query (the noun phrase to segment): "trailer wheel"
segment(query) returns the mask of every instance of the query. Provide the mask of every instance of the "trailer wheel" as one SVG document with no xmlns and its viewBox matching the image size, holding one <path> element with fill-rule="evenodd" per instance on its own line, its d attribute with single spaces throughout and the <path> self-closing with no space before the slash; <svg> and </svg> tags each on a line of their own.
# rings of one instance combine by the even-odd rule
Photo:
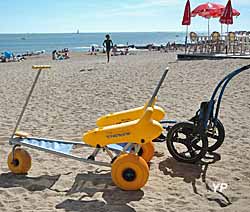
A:
<svg viewBox="0 0 250 212">
<path fill-rule="evenodd" d="M 142 146 L 139 152 L 138 151 L 138 155 L 142 157 L 147 163 L 150 162 L 151 158 L 152 159 L 154 155 L 154 145 L 152 141 L 151 141 L 147 143 L 142 145 Z"/>
<path fill-rule="evenodd" d="M 137 190 L 143 187 L 146 183 L 148 179 L 149 175 L 149 169 L 147 164 L 145 160 L 141 157 L 137 155 L 131 154 L 123 154 L 116 159 L 112 165 L 112 171 L 111 169 L 112 178 L 113 182 L 120 188 L 124 190 Z"/>
<path fill-rule="evenodd" d="M 195 163 L 202 159 L 205 155 L 207 151 L 208 145 L 208 141 L 206 136 L 202 136 L 194 132 L 194 124 L 191 122 L 181 122 L 176 124 L 168 131 L 167 138 L 167 146 L 170 153 L 175 159 L 181 162 L 194 163 Z M 200 149 L 198 149 L 194 148 L 194 144 L 200 146 Z"/>
<path fill-rule="evenodd" d="M 11 172 L 12 172 L 15 174 L 27 174 L 31 167 L 31 157 L 29 153 L 25 150 L 21 148 L 18 148 L 14 150 L 14 160 L 13 157 L 13 152 L 10 152 L 8 156 L 8 166 Z"/>
<path fill-rule="evenodd" d="M 216 150 L 222 145 L 225 138 L 225 132 L 224 127 L 220 120 L 218 118 L 216 123 L 217 124 L 213 123 L 213 126 L 207 130 L 208 146 L 208 152 L 212 152 Z M 202 148 L 198 145 L 196 143 L 193 147 L 196 149 L 200 150 Z"/>
</svg>

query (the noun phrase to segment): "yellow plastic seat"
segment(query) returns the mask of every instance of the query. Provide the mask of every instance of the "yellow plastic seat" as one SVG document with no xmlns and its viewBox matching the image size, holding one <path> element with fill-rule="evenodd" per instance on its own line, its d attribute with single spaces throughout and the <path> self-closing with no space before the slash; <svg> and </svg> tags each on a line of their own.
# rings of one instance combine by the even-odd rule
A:
<svg viewBox="0 0 250 212">
<path fill-rule="evenodd" d="M 112 125 L 94 129 L 87 132 L 83 135 L 83 141 L 88 144 L 94 147 L 100 146 L 101 147 L 105 146 L 109 144 L 120 143 L 125 143 L 123 142 L 142 144 L 149 142 L 158 137 L 162 133 L 163 129 L 160 123 L 152 119 L 153 111 L 154 111 L 152 107 L 149 107 L 139 119 L 119 124 Z"/>
<path fill-rule="evenodd" d="M 110 113 L 110 114 L 103 116 L 98 119 L 97 118 L 96 125 L 99 127 L 103 127 L 111 125 L 118 124 L 135 120 L 140 118 L 143 114 L 146 108 L 148 103 L 147 103 L 142 107 L 140 107 L 122 111 L 114 113 Z M 153 110 L 152 119 L 158 121 L 162 120 L 165 116 L 165 112 L 162 108 L 158 106 L 154 106 L 155 102 L 156 102 L 156 98 L 155 98 L 152 106 Z"/>
</svg>

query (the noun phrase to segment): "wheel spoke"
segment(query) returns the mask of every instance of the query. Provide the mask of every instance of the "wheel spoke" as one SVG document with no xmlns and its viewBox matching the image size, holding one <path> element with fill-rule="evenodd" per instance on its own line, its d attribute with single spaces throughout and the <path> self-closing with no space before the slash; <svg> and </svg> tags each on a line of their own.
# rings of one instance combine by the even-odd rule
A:
<svg viewBox="0 0 250 212">
<path fill-rule="evenodd" d="M 195 151 L 192 147 L 192 145 L 187 145 L 188 152 L 188 154 L 189 152 L 191 157 L 195 157 L 196 156 L 196 152 Z"/>
<path fill-rule="evenodd" d="M 178 138 L 177 138 L 173 141 L 177 143 L 184 144 L 186 147 L 186 139 Z"/>
<path fill-rule="evenodd" d="M 208 132 L 207 135 L 209 138 L 214 138 L 212 139 L 218 140 L 219 138 L 219 136 L 214 134 L 215 133 L 212 133 Z"/>
</svg>

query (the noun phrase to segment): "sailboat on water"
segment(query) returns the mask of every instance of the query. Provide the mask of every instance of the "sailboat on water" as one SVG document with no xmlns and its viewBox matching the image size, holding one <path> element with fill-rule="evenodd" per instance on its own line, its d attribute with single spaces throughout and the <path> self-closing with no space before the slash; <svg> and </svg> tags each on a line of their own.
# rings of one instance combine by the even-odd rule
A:
<svg viewBox="0 0 250 212">
<path fill-rule="evenodd" d="M 79 30 L 78 28 L 76 34 L 79 34 Z"/>
</svg>

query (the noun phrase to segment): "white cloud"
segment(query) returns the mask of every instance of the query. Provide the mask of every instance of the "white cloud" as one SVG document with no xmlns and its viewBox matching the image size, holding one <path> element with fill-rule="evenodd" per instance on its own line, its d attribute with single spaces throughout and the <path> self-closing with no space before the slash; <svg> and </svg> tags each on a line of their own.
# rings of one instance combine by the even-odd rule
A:
<svg viewBox="0 0 250 212">
<path fill-rule="evenodd" d="M 144 0 L 145 3 L 151 6 L 172 6 L 181 5 L 185 5 L 185 1 L 171 0 Z"/>
<path fill-rule="evenodd" d="M 144 9 L 149 8 L 149 9 L 153 7 L 158 7 L 160 6 L 165 7 L 181 5 L 185 5 L 185 3 L 175 0 L 144 0 L 140 3 L 135 4 L 123 4 L 121 9 L 126 9 L 133 10 Z"/>
<path fill-rule="evenodd" d="M 166 0 L 155 1 L 151 0 L 145 0 L 141 3 L 133 4 L 128 4 L 124 3 L 120 5 L 120 7 L 113 9 L 109 9 L 109 13 L 104 16 L 112 16 L 116 15 L 125 16 L 132 16 L 136 17 L 147 16 L 153 16 L 157 14 L 157 10 L 153 10 L 156 8 L 154 7 L 164 6 L 168 6 L 164 3 L 166 3 Z M 174 2 L 176 1 L 172 0 L 170 1 Z"/>
<path fill-rule="evenodd" d="M 109 9 L 108 14 L 105 15 L 108 16 L 117 15 L 126 16 L 132 16 L 136 17 L 145 16 L 152 16 L 157 15 L 157 9 L 160 7 L 176 7 L 184 9 L 186 1 L 187 0 L 141 0 L 141 2 L 132 4 L 125 1 L 122 3 L 120 3 L 119 7 L 117 7 L 113 9 Z M 242 6 L 247 7 L 245 6 L 250 6 L 250 0 L 231 0 L 234 8 L 238 9 Z M 191 9 L 195 8 L 198 5 L 204 3 L 204 0 L 190 0 L 191 5 Z M 226 4 L 228 0 L 216 0 L 216 2 L 226 5 Z M 207 0 L 212 2 L 214 1 L 212 0 Z"/>
</svg>

